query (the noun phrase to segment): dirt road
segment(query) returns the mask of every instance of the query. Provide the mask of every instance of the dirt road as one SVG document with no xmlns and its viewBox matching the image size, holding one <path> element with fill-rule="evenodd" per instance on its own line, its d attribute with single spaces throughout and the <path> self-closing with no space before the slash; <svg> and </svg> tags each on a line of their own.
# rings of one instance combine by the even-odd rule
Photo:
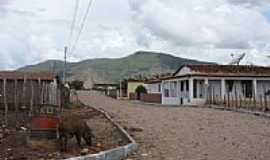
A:
<svg viewBox="0 0 270 160">
<path fill-rule="evenodd" d="M 256 116 L 210 109 L 181 107 L 177 108 L 169 107 L 159 107 L 126 101 L 116 100 L 99 95 L 93 92 L 79 92 L 80 99 L 85 103 L 105 110 L 111 114 L 120 124 L 129 128 L 142 128 L 142 132 L 130 132 L 139 144 L 139 150 L 128 158 L 130 160 L 270 160 L 270 119 L 261 118 Z"/>
</svg>

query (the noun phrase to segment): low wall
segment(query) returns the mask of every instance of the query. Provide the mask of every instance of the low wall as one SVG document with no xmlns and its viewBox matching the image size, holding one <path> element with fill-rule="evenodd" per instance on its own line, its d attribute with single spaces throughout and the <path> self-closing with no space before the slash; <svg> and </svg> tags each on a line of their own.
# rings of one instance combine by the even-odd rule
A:
<svg viewBox="0 0 270 160">
<path fill-rule="evenodd" d="M 160 103 L 161 105 L 162 99 L 162 95 L 158 93 L 150 93 L 148 94 L 142 94 L 141 99 L 141 101 L 145 102 L 154 103 Z"/>
<path fill-rule="evenodd" d="M 137 98 L 135 93 L 129 93 L 129 100 L 136 100 Z"/>
</svg>

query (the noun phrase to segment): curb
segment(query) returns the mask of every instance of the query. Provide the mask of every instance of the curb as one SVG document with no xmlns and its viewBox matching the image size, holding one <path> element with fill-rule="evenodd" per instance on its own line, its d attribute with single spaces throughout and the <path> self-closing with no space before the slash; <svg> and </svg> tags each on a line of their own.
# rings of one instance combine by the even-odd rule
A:
<svg viewBox="0 0 270 160">
<path fill-rule="evenodd" d="M 90 107 L 97 111 L 103 114 L 107 120 L 108 119 L 126 138 L 130 141 L 130 143 L 124 146 L 121 146 L 113 149 L 100 152 L 96 154 L 91 154 L 89 155 L 76 157 L 65 159 L 63 160 L 120 160 L 126 157 L 138 148 L 138 144 L 135 141 L 122 126 L 113 120 L 108 113 L 95 107 Z"/>
</svg>

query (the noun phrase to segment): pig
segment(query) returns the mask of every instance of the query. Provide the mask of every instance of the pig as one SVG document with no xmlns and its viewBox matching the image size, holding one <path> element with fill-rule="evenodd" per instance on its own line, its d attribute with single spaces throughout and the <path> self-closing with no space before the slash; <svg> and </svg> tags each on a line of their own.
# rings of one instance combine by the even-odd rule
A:
<svg viewBox="0 0 270 160">
<path fill-rule="evenodd" d="M 78 146 L 81 147 L 81 139 L 83 138 L 86 144 L 86 145 L 91 146 L 92 144 L 92 139 L 94 136 L 92 131 L 87 124 L 85 120 L 81 119 L 79 116 L 75 115 L 70 115 L 66 116 L 61 116 L 60 118 L 58 130 L 59 134 L 60 145 L 61 147 L 61 151 L 67 151 L 68 138 L 69 139 L 70 139 L 74 137 L 76 138 Z"/>
</svg>

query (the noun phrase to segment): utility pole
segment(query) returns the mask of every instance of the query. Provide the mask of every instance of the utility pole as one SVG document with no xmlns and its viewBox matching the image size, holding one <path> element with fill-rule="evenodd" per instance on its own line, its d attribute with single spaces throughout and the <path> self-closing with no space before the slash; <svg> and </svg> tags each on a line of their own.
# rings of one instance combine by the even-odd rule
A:
<svg viewBox="0 0 270 160">
<path fill-rule="evenodd" d="M 66 69 L 67 65 L 66 67 L 67 63 L 67 54 L 68 48 L 66 45 L 64 48 L 64 65 L 63 78 L 63 83 L 66 84 Z"/>
<path fill-rule="evenodd" d="M 122 96 L 122 81 L 120 79 L 120 86 L 119 95 L 121 99 Z"/>
</svg>

